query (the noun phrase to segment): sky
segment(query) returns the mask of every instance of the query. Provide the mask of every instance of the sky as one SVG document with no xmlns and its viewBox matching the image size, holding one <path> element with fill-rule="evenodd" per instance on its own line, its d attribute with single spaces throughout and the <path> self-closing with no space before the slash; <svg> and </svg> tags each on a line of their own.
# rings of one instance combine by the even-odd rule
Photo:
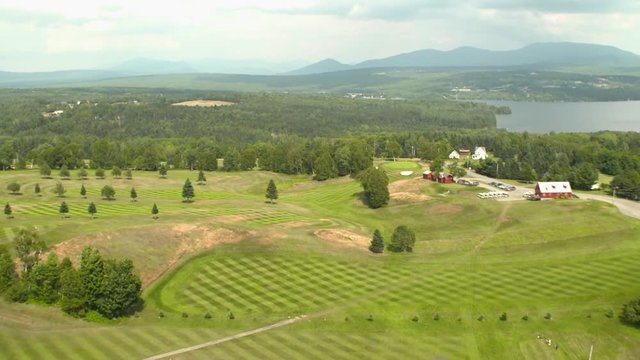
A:
<svg viewBox="0 0 640 360">
<path fill-rule="evenodd" d="M 177 1 L 147 0 L 0 0 L 0 71 L 39 71 L 108 68 L 127 60 L 140 57 L 169 60 L 192 61 L 206 59 L 255 59 L 281 63 L 310 63 L 331 57 L 347 64 L 428 48 L 448 50 L 461 46 L 472 46 L 496 50 L 516 49 L 536 42 L 567 41 L 607 44 L 640 54 L 640 0 L 332 0 L 216 0 L 206 1 L 184 0 Z"/>
</svg>

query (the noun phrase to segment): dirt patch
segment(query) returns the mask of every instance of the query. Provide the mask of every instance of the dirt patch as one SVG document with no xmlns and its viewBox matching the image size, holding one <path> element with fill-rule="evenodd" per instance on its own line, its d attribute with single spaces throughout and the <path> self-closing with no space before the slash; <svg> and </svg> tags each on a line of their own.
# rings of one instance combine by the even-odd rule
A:
<svg viewBox="0 0 640 360">
<path fill-rule="evenodd" d="M 461 212 L 465 209 L 462 205 L 450 204 L 439 204 L 433 206 L 428 209 L 429 212 L 440 213 L 452 214 Z"/>
<path fill-rule="evenodd" d="M 91 235 L 74 238 L 54 246 L 51 250 L 57 253 L 60 258 L 68 257 L 78 266 L 82 249 L 86 246 L 92 246 L 100 250 L 104 257 L 124 258 L 124 257 L 132 259 L 143 283 L 143 287 L 147 286 L 172 267 L 183 257 L 211 248 L 219 244 L 236 243 L 248 237 L 251 232 L 240 232 L 221 227 L 213 228 L 205 224 L 175 224 L 177 225 L 150 228 L 146 227 L 99 233 Z"/>
<path fill-rule="evenodd" d="M 192 107 L 197 106 L 206 107 L 227 106 L 234 105 L 237 103 L 225 101 L 211 100 L 190 100 L 192 101 L 187 101 L 171 104 L 174 106 L 185 106 Z"/>
<path fill-rule="evenodd" d="M 414 179 L 401 180 L 393 182 L 389 186 L 390 197 L 397 200 L 416 201 L 426 201 L 430 199 L 429 197 L 421 192 L 421 189 L 424 184 L 423 180 L 420 178 L 412 178 Z"/>
<path fill-rule="evenodd" d="M 367 249 L 370 244 L 371 240 L 367 237 L 357 234 L 347 230 L 337 229 L 321 229 L 315 231 L 314 235 L 323 240 L 331 243 L 338 246 L 343 247 L 352 247 L 356 248 Z"/>
</svg>

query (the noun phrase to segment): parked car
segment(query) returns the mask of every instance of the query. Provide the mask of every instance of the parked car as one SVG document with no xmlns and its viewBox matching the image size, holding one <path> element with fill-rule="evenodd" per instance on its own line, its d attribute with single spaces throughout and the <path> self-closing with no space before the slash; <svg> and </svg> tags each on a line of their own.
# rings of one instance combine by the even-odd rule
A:
<svg viewBox="0 0 640 360">
<path fill-rule="evenodd" d="M 473 181 L 465 179 L 460 179 L 456 182 L 459 184 L 469 186 L 478 186 L 479 184 L 479 182 L 477 181 Z"/>
</svg>

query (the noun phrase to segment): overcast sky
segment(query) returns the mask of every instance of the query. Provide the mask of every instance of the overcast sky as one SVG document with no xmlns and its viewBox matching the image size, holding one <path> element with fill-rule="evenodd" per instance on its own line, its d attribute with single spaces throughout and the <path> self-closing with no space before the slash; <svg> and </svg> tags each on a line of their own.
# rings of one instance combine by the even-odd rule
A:
<svg viewBox="0 0 640 360">
<path fill-rule="evenodd" d="M 498 50 L 518 48 L 534 42 L 561 41 L 591 42 L 612 45 L 640 54 L 640 0 L 324 0 L 216 0 L 206 1 L 184 0 L 177 1 L 147 0 L 0 0 L 0 71 L 33 71 L 108 67 L 132 58 L 141 57 L 174 60 L 192 60 L 208 58 L 235 59 L 260 59 L 281 62 L 299 61 L 312 62 L 329 57 L 349 63 L 427 48 L 446 50 L 466 45 Z"/>
</svg>

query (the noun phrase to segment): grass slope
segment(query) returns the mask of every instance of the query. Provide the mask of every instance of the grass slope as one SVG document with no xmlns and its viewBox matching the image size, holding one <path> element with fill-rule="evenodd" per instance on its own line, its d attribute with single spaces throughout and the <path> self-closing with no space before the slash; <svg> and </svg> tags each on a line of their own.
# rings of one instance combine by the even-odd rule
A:
<svg viewBox="0 0 640 360">
<path fill-rule="evenodd" d="M 367 209 L 359 200 L 360 186 L 348 177 L 316 183 L 303 176 L 292 177 L 260 172 L 207 174 L 208 185 L 196 187 L 195 203 L 181 204 L 180 189 L 186 177 L 195 178 L 195 173 L 174 171 L 164 180 L 151 173 L 134 173 L 134 180 L 85 180 L 89 199 L 79 197 L 80 180 L 64 181 L 72 217 L 63 220 L 57 213 L 58 198 L 49 192 L 56 181 L 39 179 L 33 171 L 0 173 L 0 190 L 14 178 L 24 185 L 20 197 L 0 192 L 0 202 L 11 201 L 16 219 L 0 221 L 0 242 L 7 243 L 21 226 L 36 225 L 48 244 L 72 241 L 94 241 L 112 256 L 131 256 L 139 269 L 159 268 L 173 257 L 175 266 L 145 290 L 146 309 L 137 317 L 109 324 L 93 324 L 63 316 L 56 308 L 0 303 L 0 359 L 71 358 L 91 359 L 144 357 L 251 329 L 295 315 L 309 314 L 308 318 L 293 325 L 179 356 L 185 359 L 229 358 L 268 359 L 371 359 L 441 358 L 502 359 L 585 359 L 592 344 L 595 356 L 604 359 L 632 359 L 640 357 L 640 332 L 606 315 L 611 311 L 618 313 L 621 304 L 640 294 L 637 280 L 640 230 L 638 221 L 621 216 L 610 204 L 580 200 L 529 202 L 501 202 L 477 199 L 475 188 L 435 184 L 400 176 L 402 170 L 422 171 L 418 162 L 379 162 L 394 182 L 389 206 L 376 210 Z M 414 254 L 370 254 L 356 238 L 369 238 L 375 227 L 380 229 L 387 240 L 396 225 L 405 224 L 416 231 L 418 240 Z M 201 241 L 196 230 L 183 234 L 174 230 L 180 225 L 195 224 L 210 229 L 224 228 L 241 235 L 236 242 L 217 243 L 214 247 L 193 257 L 187 253 L 175 259 L 179 244 Z M 281 194 L 277 205 L 265 204 L 264 192 L 269 178 L 274 178 Z M 108 182 L 117 190 L 116 201 L 99 200 L 99 188 Z M 350 235 L 332 242 L 315 235 L 319 230 L 343 232 Z M 98 204 L 98 219 L 91 220 L 85 210 L 89 200 Z M 153 201 L 159 205 L 161 218 L 154 222 L 149 212 Z M 559 345 L 557 351 L 536 338 L 540 333 Z M 128 189 L 135 185 L 140 201 L 128 202 Z M 31 193 L 36 181 L 43 187 L 45 196 L 38 198 Z M 413 193 L 416 197 L 394 197 L 393 192 Z M 498 319 L 506 311 L 508 321 Z M 207 311 L 214 317 L 205 321 Z"/>
</svg>

